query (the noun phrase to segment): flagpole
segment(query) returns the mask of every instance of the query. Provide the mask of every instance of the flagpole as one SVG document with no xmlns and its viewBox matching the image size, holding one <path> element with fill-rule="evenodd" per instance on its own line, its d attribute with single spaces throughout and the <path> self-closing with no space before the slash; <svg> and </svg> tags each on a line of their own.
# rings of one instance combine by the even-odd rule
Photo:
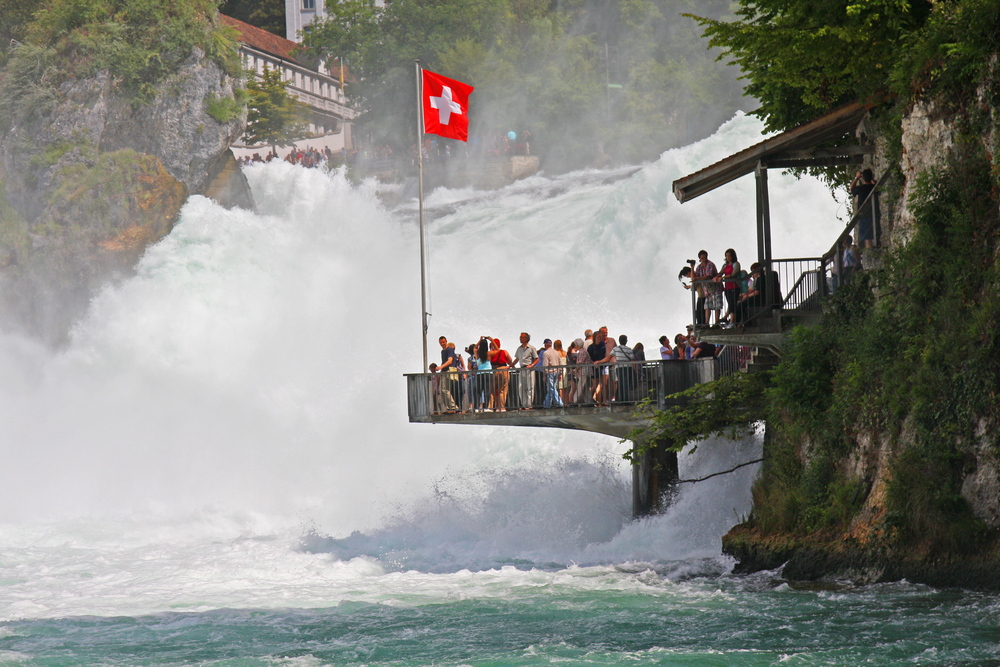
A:
<svg viewBox="0 0 1000 667">
<path fill-rule="evenodd" d="M 421 310 L 423 353 L 423 361 L 422 372 L 427 372 L 428 366 L 428 352 L 427 337 L 428 327 L 426 299 L 425 252 L 423 214 L 423 177 L 422 138 L 424 123 L 423 115 L 422 84 L 420 61 L 415 59 L 417 100 L 417 142 L 416 146 L 418 154 L 419 176 L 418 204 L 419 218 L 420 271 L 421 277 Z"/>
</svg>

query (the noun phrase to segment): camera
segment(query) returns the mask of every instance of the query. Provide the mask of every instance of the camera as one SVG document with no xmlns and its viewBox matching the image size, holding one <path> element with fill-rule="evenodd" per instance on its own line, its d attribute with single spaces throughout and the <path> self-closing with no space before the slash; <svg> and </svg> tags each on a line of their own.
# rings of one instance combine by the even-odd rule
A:
<svg viewBox="0 0 1000 667">
<path fill-rule="evenodd" d="M 694 266 L 696 264 L 696 260 L 692 259 L 687 259 L 686 262 L 690 265 Z"/>
</svg>

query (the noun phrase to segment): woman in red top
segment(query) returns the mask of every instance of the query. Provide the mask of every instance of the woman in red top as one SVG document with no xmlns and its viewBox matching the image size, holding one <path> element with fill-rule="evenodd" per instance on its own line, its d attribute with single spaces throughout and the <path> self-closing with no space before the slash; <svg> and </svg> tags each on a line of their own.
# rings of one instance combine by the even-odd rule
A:
<svg viewBox="0 0 1000 667">
<path fill-rule="evenodd" d="M 718 275 L 713 279 L 717 282 L 722 282 L 723 288 L 723 292 L 727 305 L 727 311 L 724 318 L 732 327 L 736 305 L 739 295 L 739 284 L 734 280 L 741 272 L 740 264 L 737 260 L 737 255 L 734 249 L 730 248 L 725 251 L 725 262 L 721 268 Z"/>
<path fill-rule="evenodd" d="M 501 349 L 499 339 L 492 339 L 490 344 L 489 357 L 494 369 L 494 381 L 490 403 L 493 410 L 505 413 L 505 410 L 509 386 L 509 369 L 512 365 L 512 358 L 506 350 Z"/>
</svg>

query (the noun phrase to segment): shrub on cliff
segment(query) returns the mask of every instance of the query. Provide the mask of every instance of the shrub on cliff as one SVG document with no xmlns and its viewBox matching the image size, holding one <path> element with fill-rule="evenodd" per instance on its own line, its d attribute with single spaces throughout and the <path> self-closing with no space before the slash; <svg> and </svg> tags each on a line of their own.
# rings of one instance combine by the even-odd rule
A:
<svg viewBox="0 0 1000 667">
<path fill-rule="evenodd" d="M 155 97 L 157 84 L 178 67 L 197 46 L 231 75 L 238 75 L 240 68 L 238 48 L 233 31 L 218 25 L 216 3 L 212 0 L 50 0 L 36 13 L 26 28 L 26 40 L 32 44 L 53 49 L 61 63 L 60 71 L 50 74 L 54 86 L 64 78 L 86 76 L 107 69 L 135 101 L 142 102 Z"/>
<path fill-rule="evenodd" d="M 796 330 L 769 389 L 769 423 L 774 440 L 770 458 L 754 488 L 756 525 L 764 530 L 809 531 L 817 528 L 812 518 L 823 513 L 846 515 L 835 507 L 843 500 L 843 488 L 863 481 L 851 479 L 845 463 L 865 434 L 892 451 L 885 501 L 887 534 L 934 549 L 952 550 L 969 548 L 983 532 L 984 525 L 975 519 L 961 492 L 963 474 L 982 438 L 991 438 L 994 451 L 1000 450 L 1000 312 L 1000 198 L 997 177 L 980 140 L 983 127 L 967 126 L 945 168 L 926 174 L 912 203 L 916 221 L 913 237 L 905 247 L 895 249 L 879 270 L 863 273 L 832 297 L 825 319 L 815 330 Z"/>
</svg>

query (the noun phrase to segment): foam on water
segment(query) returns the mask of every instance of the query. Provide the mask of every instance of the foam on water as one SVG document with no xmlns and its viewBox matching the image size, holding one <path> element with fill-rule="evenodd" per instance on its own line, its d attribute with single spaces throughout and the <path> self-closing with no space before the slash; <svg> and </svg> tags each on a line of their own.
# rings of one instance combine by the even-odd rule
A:
<svg viewBox="0 0 1000 667">
<path fill-rule="evenodd" d="M 558 430 L 408 425 L 402 373 L 419 370 L 419 274 L 414 204 L 390 210 L 380 203 L 376 183 L 353 185 L 343 176 L 276 163 L 246 170 L 261 212 L 227 211 L 201 196 L 189 199 L 172 234 L 146 252 L 133 277 L 100 293 L 66 349 L 54 352 L 17 336 L 0 336 L 0 421 L 4 426 L 4 465 L 0 469 L 0 579 L 7 580 L 0 618 L 232 607 L 321 605 L 338 600 L 396 600 L 400 582 L 447 597 L 469 573 L 516 564 L 494 576 L 516 581 L 598 571 L 607 583 L 649 566 L 679 575 L 724 571 L 718 537 L 748 509 L 751 468 L 687 488 L 670 514 L 629 524 L 630 471 L 620 457 L 626 446 L 609 437 Z M 689 295 L 676 284 L 678 265 L 704 245 L 717 260 L 728 245 L 753 255 L 753 183 L 745 178 L 681 208 L 670 193 L 671 181 L 760 138 L 760 122 L 739 115 L 704 142 L 668 152 L 646 167 L 529 178 L 497 192 L 440 189 L 427 197 L 433 340 L 441 333 L 463 345 L 489 332 L 513 350 L 519 331 L 570 341 L 597 324 L 645 343 L 654 358 L 658 335 L 678 331 L 688 319 Z M 817 181 L 771 175 L 775 256 L 818 254 L 836 231 L 838 205 Z M 760 446 L 709 442 L 682 460 L 682 475 L 701 476 L 754 457 Z M 469 595 L 487 595 L 496 582 L 482 578 Z"/>
</svg>

